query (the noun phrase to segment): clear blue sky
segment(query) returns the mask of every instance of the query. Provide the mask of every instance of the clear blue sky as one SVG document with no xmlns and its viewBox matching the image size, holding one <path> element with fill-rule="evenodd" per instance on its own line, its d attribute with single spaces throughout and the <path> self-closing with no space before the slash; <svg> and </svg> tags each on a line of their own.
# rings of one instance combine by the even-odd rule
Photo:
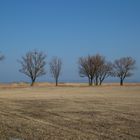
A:
<svg viewBox="0 0 140 140">
<path fill-rule="evenodd" d="M 77 61 L 80 56 L 84 56 L 90 54 L 94 54 L 99 53 L 105 55 L 108 59 L 113 61 L 115 59 L 124 56 L 131 56 L 135 58 L 137 62 L 137 69 L 134 76 L 129 79 L 133 81 L 140 81 L 140 12 L 140 0 L 0 0 L 0 50 L 7 58 L 2 62 L 0 62 L 0 82 L 24 81 L 28 81 L 28 78 L 18 72 L 20 66 L 17 62 L 18 59 L 28 51 L 36 49 L 44 51 L 48 55 L 47 60 L 48 62 L 52 56 L 57 56 L 63 59 L 64 66 L 62 75 L 61 80 L 70 81 L 75 81 L 82 80 L 82 78 L 79 78 L 77 65 Z M 41 81 L 46 81 L 51 80 L 48 65 L 47 66 L 48 71 L 47 75 L 38 79 Z"/>
</svg>

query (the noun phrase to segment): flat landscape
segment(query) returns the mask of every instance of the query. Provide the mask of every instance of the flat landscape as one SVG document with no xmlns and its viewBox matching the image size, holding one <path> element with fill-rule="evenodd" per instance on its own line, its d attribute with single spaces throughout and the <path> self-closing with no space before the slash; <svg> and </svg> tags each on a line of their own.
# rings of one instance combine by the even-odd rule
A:
<svg viewBox="0 0 140 140">
<path fill-rule="evenodd" d="M 40 87 L 38 86 L 31 88 L 32 87 L 8 88 L 9 87 L 0 88 L 0 139 L 3 140 L 140 140 L 140 86 L 138 85 L 126 86 L 122 87 L 118 86 L 111 86 L 91 87 L 81 86 L 75 85 L 77 86 L 62 86 L 58 87 L 48 86 L 44 86 Z"/>
</svg>

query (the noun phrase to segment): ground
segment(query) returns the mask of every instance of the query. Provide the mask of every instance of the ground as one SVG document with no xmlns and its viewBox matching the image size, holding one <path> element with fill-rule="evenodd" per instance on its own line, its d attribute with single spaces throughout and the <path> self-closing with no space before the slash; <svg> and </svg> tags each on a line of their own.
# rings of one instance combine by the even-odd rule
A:
<svg viewBox="0 0 140 140">
<path fill-rule="evenodd" d="M 79 86 L 53 87 L 36 87 L 32 88 L 28 87 L 12 88 L 0 88 L 0 139 L 3 140 L 140 140 L 140 86 L 126 86 L 122 87 L 118 86 L 111 86 L 93 87 Z"/>
</svg>

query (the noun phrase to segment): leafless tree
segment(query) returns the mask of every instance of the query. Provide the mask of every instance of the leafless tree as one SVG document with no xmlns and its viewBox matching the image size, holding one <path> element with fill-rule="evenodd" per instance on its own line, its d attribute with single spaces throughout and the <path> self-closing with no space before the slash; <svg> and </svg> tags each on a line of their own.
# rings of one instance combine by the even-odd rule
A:
<svg viewBox="0 0 140 140">
<path fill-rule="evenodd" d="M 110 76 L 112 72 L 112 64 L 106 61 L 105 57 L 99 54 L 96 54 L 96 55 L 85 57 L 83 57 L 79 58 L 79 73 L 81 77 L 88 77 L 89 81 L 89 84 L 90 86 L 93 85 L 93 81 L 94 79 L 94 84 L 97 85 L 102 84 L 102 83 L 105 79 L 106 78 Z"/>
<path fill-rule="evenodd" d="M 55 57 L 51 60 L 50 65 L 50 71 L 52 75 L 55 80 L 56 86 L 58 86 L 58 82 L 60 74 L 61 74 L 62 66 L 62 60 L 59 58 Z"/>
<path fill-rule="evenodd" d="M 36 79 L 36 78 L 46 74 L 45 67 L 46 63 L 45 58 L 46 60 L 46 55 L 44 53 L 36 51 L 31 51 L 33 52 L 28 52 L 24 57 L 23 56 L 21 61 L 18 61 L 21 63 L 21 67 L 22 67 L 19 71 L 24 74 L 28 76 L 30 79 L 31 77 L 31 85 L 32 87 L 34 83 Z"/>
<path fill-rule="evenodd" d="M 105 65 L 105 57 L 101 55 L 97 54 L 94 56 L 93 57 L 93 62 L 95 70 L 95 76 L 94 81 L 95 85 L 98 85 L 99 83 L 99 77 L 101 77 L 102 69 L 103 65 Z"/>
<path fill-rule="evenodd" d="M 94 57 L 93 61 L 95 69 L 95 76 L 94 81 L 95 85 L 101 85 L 102 83 L 105 79 L 106 78 L 112 75 L 112 63 L 111 62 L 107 62 L 105 57 L 99 54 L 96 54 Z"/>
<path fill-rule="evenodd" d="M 79 75 L 82 77 L 87 77 L 89 81 L 89 86 L 92 86 L 93 85 L 93 81 L 95 74 L 95 70 L 96 70 L 94 66 L 93 59 L 94 61 L 94 57 L 89 55 L 90 56 L 84 57 L 80 57 L 78 62 L 79 66 Z"/>
<path fill-rule="evenodd" d="M 132 72 L 135 68 L 136 61 L 131 57 L 125 57 L 121 58 L 117 60 L 115 60 L 114 65 L 114 76 L 118 77 L 120 80 L 120 84 L 122 87 L 125 78 L 128 77 L 132 76 L 134 74 Z"/>
<path fill-rule="evenodd" d="M 104 80 L 108 77 L 113 75 L 113 66 L 111 62 L 105 62 L 99 69 L 99 85 L 101 85 Z"/>
</svg>

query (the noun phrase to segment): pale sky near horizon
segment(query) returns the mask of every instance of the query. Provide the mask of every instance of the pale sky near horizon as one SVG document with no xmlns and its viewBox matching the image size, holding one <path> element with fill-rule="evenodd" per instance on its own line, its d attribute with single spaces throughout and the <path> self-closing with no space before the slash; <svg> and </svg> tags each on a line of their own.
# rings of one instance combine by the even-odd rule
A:
<svg viewBox="0 0 140 140">
<path fill-rule="evenodd" d="M 63 70 L 61 78 L 61 81 L 84 81 L 84 79 L 79 77 L 78 72 L 78 68 L 77 63 L 79 56 L 85 56 L 89 54 L 94 54 L 99 53 L 105 56 L 108 60 L 112 61 L 118 58 L 125 56 L 132 56 L 137 62 L 137 69 L 134 71 L 135 75 L 126 81 L 140 82 L 140 12 L 140 0 L 58 0 L 26 0 L 22 1 L 18 0 L 0 0 L 0 52 L 5 55 L 6 59 L 0 63 L 0 82 L 25 81 L 29 81 L 28 77 L 24 76 L 23 74 L 19 73 L 20 64 L 16 61 L 27 52 L 34 49 L 42 51 L 47 54 L 47 62 L 49 62 L 52 57 L 55 56 L 62 58 L 63 62 Z M 46 66 L 47 71 L 47 75 L 40 78 L 39 77 L 39 81 L 48 81 L 52 80 L 51 76 L 49 72 L 49 65 Z M 116 78 L 114 78 L 109 80 L 117 81 L 119 80 Z"/>
</svg>

